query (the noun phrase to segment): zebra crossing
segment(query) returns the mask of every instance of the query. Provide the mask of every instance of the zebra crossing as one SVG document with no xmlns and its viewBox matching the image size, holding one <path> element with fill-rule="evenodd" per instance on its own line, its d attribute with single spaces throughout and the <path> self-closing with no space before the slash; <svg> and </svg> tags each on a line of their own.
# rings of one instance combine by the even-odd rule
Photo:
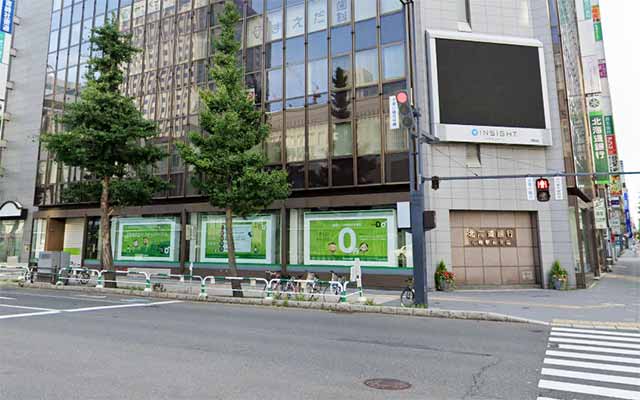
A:
<svg viewBox="0 0 640 400">
<path fill-rule="evenodd" d="M 553 326 L 551 330 L 538 384 L 539 394 L 538 400 L 565 400 L 610 399 L 640 400 L 640 331 L 628 331 L 612 329 L 586 329 Z"/>
</svg>

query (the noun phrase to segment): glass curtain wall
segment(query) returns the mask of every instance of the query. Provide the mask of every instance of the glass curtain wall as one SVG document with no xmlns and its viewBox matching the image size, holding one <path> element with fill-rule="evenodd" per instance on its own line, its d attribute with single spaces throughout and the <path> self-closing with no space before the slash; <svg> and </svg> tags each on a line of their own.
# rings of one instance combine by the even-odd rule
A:
<svg viewBox="0 0 640 400">
<path fill-rule="evenodd" d="M 388 96 L 407 86 L 407 48 L 404 12 L 400 0 L 235 0 L 243 19 L 237 28 L 237 38 L 243 42 L 239 60 L 244 67 L 246 87 L 258 106 L 265 110 L 273 131 L 262 146 L 271 168 L 287 168 L 295 190 L 408 182 L 408 160 L 406 132 L 388 129 Z M 177 153 L 176 143 L 185 140 L 189 132 L 198 131 L 199 89 L 214 87 L 208 72 L 212 54 L 211 41 L 220 31 L 218 17 L 223 8 L 224 2 L 209 0 L 54 0 L 53 7 L 42 120 L 42 132 L 56 132 L 54 116 L 64 110 L 65 104 L 75 101 L 86 85 L 87 60 L 92 55 L 89 40 L 92 28 L 103 25 L 107 17 L 116 16 L 120 30 L 131 34 L 133 43 L 142 50 L 125 69 L 123 92 L 132 97 L 146 118 L 157 121 L 161 133 L 157 144 L 166 148 L 170 156 L 156 166 L 155 173 L 173 183 L 170 191 L 156 194 L 158 198 L 198 196 L 197 190 L 191 186 L 188 171 Z M 89 178 L 82 171 L 58 165 L 41 148 L 37 186 L 37 205 L 61 204 L 60 191 L 67 183 Z"/>
</svg>

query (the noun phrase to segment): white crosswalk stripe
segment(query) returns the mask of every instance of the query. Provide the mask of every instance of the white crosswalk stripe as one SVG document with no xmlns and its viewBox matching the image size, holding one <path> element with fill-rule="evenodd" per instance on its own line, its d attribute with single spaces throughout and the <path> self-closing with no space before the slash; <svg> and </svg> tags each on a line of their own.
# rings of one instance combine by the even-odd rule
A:
<svg viewBox="0 0 640 400">
<path fill-rule="evenodd" d="M 541 373 L 541 378 L 538 384 L 539 392 L 537 400 L 612 399 L 640 400 L 640 333 L 636 331 L 627 331 L 612 329 L 584 329 L 560 327 L 553 327 L 551 331 Z"/>
</svg>

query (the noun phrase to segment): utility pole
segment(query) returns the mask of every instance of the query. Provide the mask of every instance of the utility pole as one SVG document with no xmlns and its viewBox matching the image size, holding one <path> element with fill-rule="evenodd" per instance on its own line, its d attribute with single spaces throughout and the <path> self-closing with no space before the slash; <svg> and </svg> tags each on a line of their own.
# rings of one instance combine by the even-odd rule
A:
<svg viewBox="0 0 640 400">
<path fill-rule="evenodd" d="M 410 171 L 410 214 L 412 241 L 413 276 L 415 295 L 414 304 L 427 306 L 427 277 L 424 223 L 423 217 L 425 209 L 424 182 L 422 176 L 421 138 L 420 123 L 420 112 L 413 108 L 414 125 L 408 130 L 410 149 L 409 165 Z M 409 32 L 409 43 L 411 78 L 411 102 L 415 108 L 418 104 L 416 56 L 416 40 L 415 7 L 414 0 L 400 0 L 405 8 L 405 15 L 409 20 L 407 25 Z"/>
</svg>

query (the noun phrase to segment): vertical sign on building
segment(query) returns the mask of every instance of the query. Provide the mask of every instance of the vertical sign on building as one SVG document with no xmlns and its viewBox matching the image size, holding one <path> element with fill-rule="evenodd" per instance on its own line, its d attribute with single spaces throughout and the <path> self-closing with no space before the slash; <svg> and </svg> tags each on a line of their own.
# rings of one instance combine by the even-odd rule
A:
<svg viewBox="0 0 640 400">
<path fill-rule="evenodd" d="M 2 0 L 2 8 L 0 18 L 0 31 L 4 32 L 8 34 L 12 34 L 13 21 L 14 15 L 14 0 Z"/>
<path fill-rule="evenodd" d="M 606 152 L 603 116 L 601 112 L 592 111 L 589 114 L 590 125 L 592 134 L 592 144 L 594 156 L 594 160 L 595 172 L 600 173 L 609 173 L 607 150 Z M 596 184 L 608 184 L 609 180 L 608 176 L 600 175 L 596 179 Z"/>
<path fill-rule="evenodd" d="M 554 187 L 555 199 L 558 200 L 563 200 L 564 198 L 564 190 L 563 177 L 556 176 L 555 178 L 554 176 Z"/>
<path fill-rule="evenodd" d="M 592 8 L 592 15 L 594 30 L 595 40 L 598 41 L 602 41 L 603 38 L 602 33 L 602 27 L 601 22 L 599 5 L 594 5 Z"/>
<path fill-rule="evenodd" d="M 595 199 L 594 206 L 594 210 L 595 228 L 599 230 L 603 229 L 607 229 L 607 222 L 605 202 L 603 198 Z"/>
<path fill-rule="evenodd" d="M 534 178 L 528 177 L 530 178 L 526 178 L 526 186 L 527 198 L 530 202 L 536 200 L 536 191 L 535 182 Z"/>
<path fill-rule="evenodd" d="M 392 130 L 400 128 L 399 117 L 399 109 L 397 100 L 395 96 L 389 96 L 389 128 Z"/>
<path fill-rule="evenodd" d="M 591 18 L 592 11 L 591 0 L 583 0 L 583 4 L 584 18 L 586 20 L 590 20 Z"/>
<path fill-rule="evenodd" d="M 598 64 L 600 78 L 607 78 L 608 76 L 606 61 L 605 59 L 600 59 L 599 62 L 599 66 Z"/>
</svg>

